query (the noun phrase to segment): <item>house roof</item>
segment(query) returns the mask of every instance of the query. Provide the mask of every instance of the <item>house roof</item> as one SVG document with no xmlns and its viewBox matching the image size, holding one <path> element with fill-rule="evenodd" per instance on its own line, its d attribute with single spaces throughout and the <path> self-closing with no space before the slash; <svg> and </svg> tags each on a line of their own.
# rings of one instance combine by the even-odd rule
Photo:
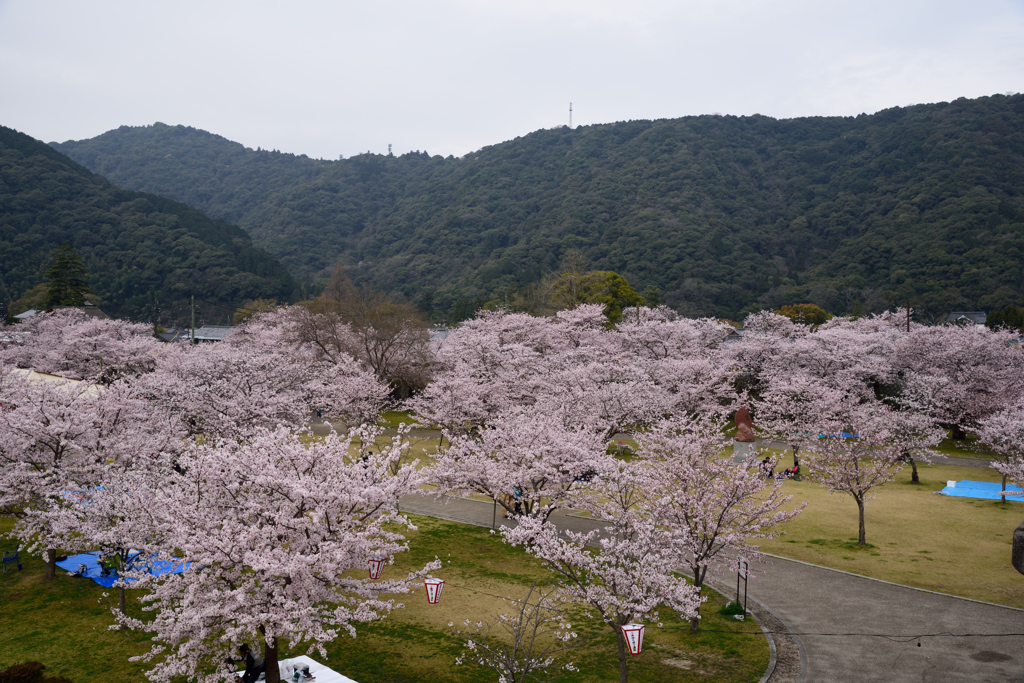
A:
<svg viewBox="0 0 1024 683">
<path fill-rule="evenodd" d="M 68 309 L 78 310 L 82 311 L 88 316 L 100 319 L 107 319 L 110 317 L 97 306 L 86 300 L 82 306 L 56 306 L 51 309 L 46 310 L 36 309 L 30 309 L 13 317 L 19 320 L 26 320 L 32 318 L 45 312 Z"/>
<path fill-rule="evenodd" d="M 955 322 L 966 323 L 968 322 L 980 325 L 986 324 L 987 314 L 982 311 L 954 311 L 949 314 L 947 318 L 947 322 Z"/>
<path fill-rule="evenodd" d="M 236 328 L 233 326 L 210 326 L 208 325 L 195 329 L 195 339 L 198 341 L 221 341 L 233 332 Z"/>
</svg>

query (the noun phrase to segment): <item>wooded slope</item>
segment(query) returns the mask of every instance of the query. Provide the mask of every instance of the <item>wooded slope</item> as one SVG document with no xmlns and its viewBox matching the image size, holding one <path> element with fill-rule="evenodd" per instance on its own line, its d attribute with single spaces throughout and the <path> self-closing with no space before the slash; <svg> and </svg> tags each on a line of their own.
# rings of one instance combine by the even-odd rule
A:
<svg viewBox="0 0 1024 683">
<path fill-rule="evenodd" d="M 335 260 L 342 259 L 353 278 L 420 301 L 429 289 L 436 307 L 450 307 L 461 298 L 496 298 L 556 267 L 568 249 L 582 249 L 594 268 L 623 273 L 639 292 L 654 285 L 684 314 L 738 315 L 744 309 L 811 301 L 834 313 L 878 309 L 910 299 L 916 308 L 940 311 L 1024 305 L 1024 95 L 992 97 L 890 109 L 868 116 L 778 120 L 767 117 L 706 116 L 543 130 L 455 159 L 416 153 L 393 157 L 367 154 L 335 162 L 248 148 L 210 133 L 181 126 L 122 127 L 90 140 L 54 145 L 89 168 L 124 186 L 172 197 L 242 227 L 313 290 L 324 283 Z"/>
<path fill-rule="evenodd" d="M 78 250 L 91 274 L 90 284 L 104 310 L 113 315 L 151 321 L 154 297 L 160 300 L 164 309 L 191 296 L 230 307 L 247 300 L 261 297 L 293 302 L 301 293 L 296 282 L 275 257 L 253 245 L 248 233 L 222 220 L 214 220 L 187 205 L 160 196 L 121 189 L 43 143 L 9 128 L 0 127 L 0 302 L 9 303 L 43 280 L 42 267 L 54 249 L 67 239 Z"/>
</svg>

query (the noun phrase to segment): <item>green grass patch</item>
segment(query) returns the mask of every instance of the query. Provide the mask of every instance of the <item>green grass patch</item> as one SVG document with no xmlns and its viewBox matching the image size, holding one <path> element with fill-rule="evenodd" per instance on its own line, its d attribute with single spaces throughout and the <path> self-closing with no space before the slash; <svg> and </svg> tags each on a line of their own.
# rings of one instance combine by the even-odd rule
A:
<svg viewBox="0 0 1024 683">
<path fill-rule="evenodd" d="M 968 435 L 968 438 L 964 440 L 955 440 L 948 437 L 942 440 L 934 449 L 936 451 L 944 455 L 951 457 L 986 459 L 993 459 L 995 456 L 992 452 L 982 446 L 976 437 Z"/>
<path fill-rule="evenodd" d="M 382 427 L 396 428 L 402 424 L 410 425 L 411 424 L 423 424 L 409 411 L 388 411 L 380 415 L 376 423 Z"/>
</svg>

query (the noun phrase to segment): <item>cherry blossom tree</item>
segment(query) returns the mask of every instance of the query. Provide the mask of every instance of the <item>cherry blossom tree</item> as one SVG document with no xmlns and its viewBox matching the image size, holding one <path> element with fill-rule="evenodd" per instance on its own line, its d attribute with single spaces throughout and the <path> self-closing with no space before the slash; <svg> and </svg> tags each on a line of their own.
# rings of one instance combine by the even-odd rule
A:
<svg viewBox="0 0 1024 683">
<path fill-rule="evenodd" d="M 52 381 L 34 379 L 18 370 L 0 373 L 0 478 L 0 510 L 15 517 L 17 521 L 11 534 L 26 541 L 28 550 L 44 550 L 47 564 L 45 578 L 55 577 L 56 548 L 73 543 L 80 535 L 74 524 L 67 524 L 67 516 L 75 517 L 83 514 L 82 495 L 101 486 L 105 470 L 158 458 L 166 444 L 174 439 L 174 432 L 164 432 L 158 415 L 154 414 L 132 383 L 120 380 L 105 386 L 68 380 Z"/>
<path fill-rule="evenodd" d="M 703 586 L 709 567 L 730 562 L 736 552 L 751 553 L 756 550 L 750 541 L 779 535 L 773 528 L 799 514 L 803 506 L 787 512 L 781 508 L 793 497 L 782 494 L 782 483 L 771 478 L 766 471 L 774 467 L 774 459 L 769 460 L 770 468 L 762 468 L 753 454 L 746 462 L 737 464 L 723 454 L 729 444 L 721 421 L 705 418 L 667 421 L 651 431 L 638 435 L 638 456 L 643 463 L 644 488 L 652 500 L 652 516 L 670 535 L 680 555 L 680 563 L 689 566 L 698 590 Z M 699 612 L 691 618 L 691 631 L 699 629 Z"/>
<path fill-rule="evenodd" d="M 154 370 L 157 354 L 161 346 L 152 336 L 148 326 L 115 319 L 95 319 L 76 309 L 64 309 L 34 317 L 18 325 L 7 327 L 0 340 L 0 362 L 64 377 L 107 383 L 123 377 L 139 375 Z"/>
<path fill-rule="evenodd" d="M 195 346 L 178 344 L 161 352 L 157 369 L 143 378 L 153 404 L 177 416 L 190 434 L 203 434 L 216 437 L 240 436 L 255 428 L 282 425 L 301 426 L 316 408 L 329 415 L 356 421 L 375 419 L 386 402 L 388 388 L 369 372 L 342 357 L 329 361 L 317 357 L 309 349 L 291 344 L 289 321 L 283 311 L 256 315 L 223 342 Z"/>
<path fill-rule="evenodd" d="M 744 392 L 748 392 L 756 396 L 760 394 L 768 380 L 766 374 L 774 368 L 776 359 L 797 339 L 809 333 L 809 328 L 797 325 L 789 318 L 767 311 L 748 315 L 744 322 L 744 333 L 739 341 L 730 344 L 724 349 L 725 363 L 735 369 L 737 383 Z"/>
<path fill-rule="evenodd" d="M 515 528 L 504 528 L 501 533 L 509 544 L 523 547 L 543 562 L 559 579 L 563 597 L 594 610 L 616 635 L 620 669 L 620 683 L 628 683 L 626 644 L 620 626 L 638 620 L 657 620 L 659 606 L 665 605 L 686 620 L 696 617 L 701 598 L 697 589 L 676 573 L 678 558 L 670 532 L 658 526 L 647 506 L 648 495 L 643 489 L 646 480 L 635 465 L 619 462 L 614 472 L 605 477 L 590 496 L 578 496 L 576 506 L 603 522 L 603 529 L 587 533 L 563 532 L 537 518 L 523 517 Z M 597 550 L 587 547 L 593 543 L 597 545 Z"/>
<path fill-rule="evenodd" d="M 896 347 L 897 365 L 903 376 L 904 392 L 925 408 L 936 424 L 951 431 L 954 439 L 963 440 L 967 431 L 975 430 L 981 420 L 997 412 L 1010 402 L 1014 402 L 1024 395 L 1024 356 L 1010 347 L 1016 333 L 1005 330 L 991 330 L 982 326 L 963 327 L 948 325 L 935 327 L 914 327 Z"/>
<path fill-rule="evenodd" d="M 157 543 L 161 532 L 153 517 L 150 502 L 144 494 L 153 484 L 171 473 L 181 451 L 183 434 L 172 417 L 148 404 L 132 384 L 123 380 L 104 388 L 103 403 L 117 405 L 117 411 L 105 410 L 111 433 L 105 440 L 95 466 L 94 485 L 64 492 L 77 504 L 53 506 L 45 516 L 54 536 L 60 540 L 59 547 L 80 552 L 99 550 L 102 558 L 115 561 L 119 576 L 128 570 L 145 571 L 152 565 L 152 555 L 137 550 Z M 114 584 L 118 591 L 120 612 L 125 613 L 127 584 L 123 576 Z"/>
<path fill-rule="evenodd" d="M 118 579 L 114 585 L 118 592 L 118 608 L 121 613 L 126 613 L 128 576 L 147 571 L 154 565 L 154 553 L 139 549 L 151 548 L 159 543 L 161 531 L 153 516 L 151 502 L 143 493 L 153 485 L 153 478 L 168 476 L 172 465 L 169 457 L 165 462 L 166 467 L 132 467 L 125 464 L 109 463 L 101 471 L 97 485 L 68 493 L 74 504 L 51 508 L 48 521 L 55 537 L 59 539 L 60 546 L 68 551 L 85 552 L 99 551 L 101 560 L 115 562 Z"/>
<path fill-rule="evenodd" d="M 980 421 L 977 432 L 981 442 L 995 453 L 1000 460 L 991 465 L 1002 474 L 1002 482 L 1003 494 L 1000 499 L 1005 502 L 1008 479 L 1024 489 L 1024 401 L 1019 401 Z"/>
<path fill-rule="evenodd" d="M 303 642 L 326 658 L 325 644 L 344 632 L 355 638 L 357 623 L 381 618 L 400 605 L 386 595 L 407 593 L 415 581 L 441 565 L 436 561 L 404 577 L 374 582 L 364 577 L 369 557 L 393 558 L 408 547 L 393 525 L 413 526 L 395 510 L 400 497 L 415 490 L 421 479 L 414 462 L 391 474 L 390 466 L 410 445 L 400 436 L 383 449 L 376 446 L 380 430 L 363 426 L 342 437 L 335 434 L 308 443 L 288 430 L 253 430 L 246 439 L 192 444 L 180 458 L 180 473 L 167 477 L 146 493 L 163 535 L 159 548 L 146 548 L 165 560 L 176 554 L 189 568 L 182 573 L 157 576 L 140 573 L 133 578 L 150 591 L 143 599 L 144 610 L 156 612 L 149 622 L 114 613 L 121 625 L 153 632 L 155 645 L 141 660 L 157 662 L 147 674 L 150 680 L 170 682 L 180 676 L 211 683 L 222 680 L 231 667 L 223 662 L 239 642 L 261 641 L 269 683 L 279 683 L 278 649 L 285 638 L 293 648 Z"/>
<path fill-rule="evenodd" d="M 491 631 L 491 625 L 478 622 L 466 641 L 466 652 L 455 660 L 460 665 L 467 659 L 475 661 L 481 666 L 495 671 L 499 677 L 499 683 L 521 683 L 542 681 L 541 675 L 556 666 L 559 656 L 575 646 L 578 637 L 554 592 L 538 590 L 535 582 L 523 600 L 507 599 L 511 612 L 498 615 L 497 624 L 504 636 L 495 636 Z M 576 667 L 570 662 L 556 668 L 575 672 Z M 469 630 L 473 622 L 467 619 L 463 625 Z M 462 632 L 456 629 L 456 635 L 463 636 Z"/>
<path fill-rule="evenodd" d="M 857 504 L 859 518 L 858 545 L 866 545 L 864 512 L 866 501 L 876 497 L 875 488 L 893 480 L 909 454 L 919 454 L 939 443 L 943 434 L 932 427 L 928 418 L 912 412 L 895 410 L 878 401 L 856 402 L 849 398 L 836 403 L 831 397 L 824 397 L 808 406 L 803 418 L 782 429 L 804 435 L 805 449 L 803 460 L 809 476 L 830 492 L 848 493 Z"/>
<path fill-rule="evenodd" d="M 491 418 L 512 408 L 534 406 L 538 396 L 550 394 L 549 371 L 552 356 L 557 353 L 549 322 L 526 314 L 513 314 L 502 311 L 481 311 L 475 319 L 466 321 L 450 333 L 438 349 L 433 382 L 407 404 L 421 419 L 439 426 L 453 434 L 469 432 L 485 423 Z"/>
<path fill-rule="evenodd" d="M 801 447 L 807 445 L 807 436 L 801 427 L 809 422 L 820 418 L 820 411 L 830 406 L 838 407 L 848 400 L 847 390 L 832 387 L 804 374 L 793 375 L 770 373 L 763 387 L 761 397 L 754 402 L 757 418 L 757 424 L 762 433 L 784 442 L 792 449 L 795 467 L 800 465 L 799 455 Z"/>
<path fill-rule="evenodd" d="M 632 358 L 645 369 L 654 382 L 668 392 L 667 412 L 695 416 L 730 405 L 735 396 L 732 385 L 732 374 L 723 359 L 723 345 L 732 328 L 730 324 L 712 318 L 696 319 L 682 318 L 664 306 L 652 309 L 644 307 L 626 309 L 622 320 L 615 329 L 618 344 L 625 357 Z"/>
<path fill-rule="evenodd" d="M 315 351 L 318 356 L 336 363 L 349 363 L 353 358 L 401 395 L 407 395 L 410 390 L 421 389 L 429 380 L 433 364 L 433 356 L 429 343 L 429 332 L 421 315 L 410 305 L 391 301 L 380 292 L 356 289 L 349 282 L 332 296 L 324 296 L 314 302 L 284 309 L 284 316 L 289 318 L 294 341 Z"/>
<path fill-rule="evenodd" d="M 549 318 L 536 318 L 528 315 L 486 311 L 453 331 L 440 347 L 434 382 L 408 404 L 419 417 L 455 433 L 467 433 L 509 410 L 559 411 L 609 439 L 618 431 L 651 425 L 669 413 L 699 414 L 711 410 L 721 411 L 734 401 L 730 373 L 721 360 L 720 346 L 728 327 L 716 321 L 680 319 L 666 309 L 630 309 L 618 328 L 609 328 L 600 305 L 582 305 Z"/>
<path fill-rule="evenodd" d="M 612 458 L 607 453 L 605 442 L 593 431 L 568 425 L 565 416 L 554 413 L 528 414 L 522 412 L 499 416 L 473 434 L 450 437 L 450 447 L 439 453 L 429 476 L 438 484 L 437 495 L 455 491 L 461 493 L 475 492 L 490 496 L 510 514 L 520 514 L 546 521 L 555 510 L 571 505 L 575 491 L 613 467 Z"/>
<path fill-rule="evenodd" d="M 834 318 L 810 332 L 794 338 L 780 349 L 766 368 L 765 375 L 770 384 L 775 378 L 802 375 L 813 378 L 818 382 L 867 399 L 874 398 L 878 387 L 888 385 L 894 381 L 893 350 L 900 336 L 898 329 L 887 323 L 870 325 L 870 321 L 862 319 Z"/>
<path fill-rule="evenodd" d="M 605 441 L 622 431 L 651 424 L 668 411 L 671 400 L 664 388 L 660 387 L 642 367 L 631 358 L 624 357 L 619 360 L 606 359 L 601 362 L 588 362 L 578 358 L 575 363 L 568 359 L 560 368 L 552 370 L 548 377 L 549 389 L 547 393 L 538 397 L 535 408 L 538 412 L 563 411 L 571 421 L 598 432 Z"/>
</svg>

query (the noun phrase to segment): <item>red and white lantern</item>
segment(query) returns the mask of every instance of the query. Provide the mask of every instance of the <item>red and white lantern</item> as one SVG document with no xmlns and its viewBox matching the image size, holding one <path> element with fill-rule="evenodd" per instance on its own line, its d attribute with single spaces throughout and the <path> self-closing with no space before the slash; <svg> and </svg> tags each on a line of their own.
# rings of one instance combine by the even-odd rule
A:
<svg viewBox="0 0 1024 683">
<path fill-rule="evenodd" d="M 377 580 L 381 575 L 383 567 L 386 561 L 386 558 L 377 557 L 369 558 L 369 575 L 372 580 Z"/>
<path fill-rule="evenodd" d="M 631 623 L 620 626 L 628 648 L 631 655 L 637 655 L 641 653 L 642 649 L 645 626 L 642 624 Z"/>
<path fill-rule="evenodd" d="M 437 604 L 439 600 L 445 582 L 443 579 L 431 578 L 426 578 L 424 581 L 429 604 Z"/>
</svg>

